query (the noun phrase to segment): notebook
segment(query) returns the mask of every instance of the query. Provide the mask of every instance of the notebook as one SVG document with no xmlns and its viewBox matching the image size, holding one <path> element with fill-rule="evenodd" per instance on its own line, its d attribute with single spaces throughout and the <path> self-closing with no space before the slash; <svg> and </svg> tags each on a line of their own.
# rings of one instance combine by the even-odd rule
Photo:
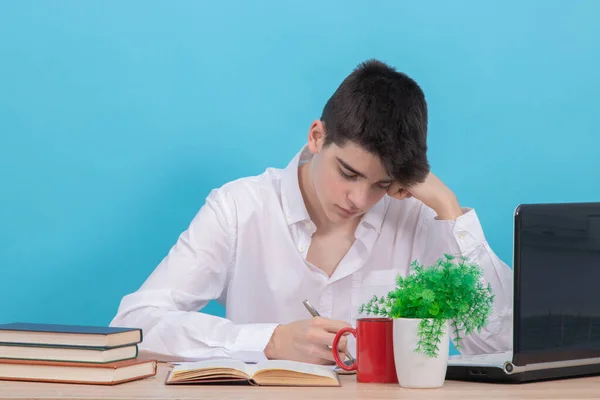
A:
<svg viewBox="0 0 600 400">
<path fill-rule="evenodd" d="M 253 364 L 247 364 L 242 361 L 233 359 L 220 359 L 195 362 L 179 363 L 168 374 L 165 383 L 169 385 L 174 384 L 245 384 L 261 386 L 340 386 L 339 379 L 332 367 L 284 360 L 268 360 Z"/>
<path fill-rule="evenodd" d="M 69 325 L 28 323 L 12 323 L 8 324 L 0 324 L 0 343 L 50 345 L 80 347 L 110 348 L 141 343 L 142 339 L 142 330 L 137 328 Z"/>
</svg>

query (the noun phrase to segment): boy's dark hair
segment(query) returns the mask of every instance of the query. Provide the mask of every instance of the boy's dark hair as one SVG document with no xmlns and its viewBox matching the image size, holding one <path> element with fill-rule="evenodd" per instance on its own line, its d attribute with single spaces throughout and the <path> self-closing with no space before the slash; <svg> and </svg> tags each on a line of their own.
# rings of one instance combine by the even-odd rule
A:
<svg viewBox="0 0 600 400">
<path fill-rule="evenodd" d="M 321 118 L 326 130 L 325 145 L 333 143 L 341 147 L 350 141 L 360 146 L 380 158 L 387 173 L 396 180 L 406 186 L 422 182 L 426 177 L 430 169 L 427 157 L 427 107 L 424 94 L 418 84 L 405 74 L 400 72 L 378 60 L 369 60 L 360 64 L 340 85 L 324 107 Z"/>
</svg>

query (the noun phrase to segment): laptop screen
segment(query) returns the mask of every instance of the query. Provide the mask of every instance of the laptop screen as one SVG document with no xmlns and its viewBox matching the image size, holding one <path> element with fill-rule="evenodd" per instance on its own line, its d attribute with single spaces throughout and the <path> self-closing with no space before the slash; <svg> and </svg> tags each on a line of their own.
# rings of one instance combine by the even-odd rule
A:
<svg viewBox="0 0 600 400">
<path fill-rule="evenodd" d="M 600 356 L 600 203 L 582 203 L 578 204 L 541 204 L 520 206 L 515 215 L 515 242 L 514 263 L 515 273 L 514 362 L 518 365 L 530 363 L 559 361 Z"/>
</svg>

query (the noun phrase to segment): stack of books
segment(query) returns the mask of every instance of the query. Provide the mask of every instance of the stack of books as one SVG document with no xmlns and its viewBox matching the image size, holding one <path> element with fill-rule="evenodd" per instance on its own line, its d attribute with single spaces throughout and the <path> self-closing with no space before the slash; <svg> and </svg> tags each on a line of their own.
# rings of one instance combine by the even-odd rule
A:
<svg viewBox="0 0 600 400">
<path fill-rule="evenodd" d="M 138 344 L 142 342 L 142 329 L 107 327 L 22 323 L 0 324 L 0 380 L 11 380 L 112 385 L 154 376 L 157 370 L 157 360 L 138 360 Z"/>
</svg>

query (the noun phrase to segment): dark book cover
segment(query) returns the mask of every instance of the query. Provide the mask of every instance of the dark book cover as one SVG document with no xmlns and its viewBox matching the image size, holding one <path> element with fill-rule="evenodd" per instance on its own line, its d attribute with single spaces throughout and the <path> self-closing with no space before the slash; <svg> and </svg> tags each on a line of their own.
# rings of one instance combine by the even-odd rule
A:
<svg viewBox="0 0 600 400">
<path fill-rule="evenodd" d="M 83 348 L 97 348 L 107 349 L 142 343 L 142 330 L 138 328 L 120 327 L 74 325 L 18 322 L 16 323 L 0 324 L 0 344 L 6 345 L 11 344 L 23 345 L 72 347 Z M 81 338 L 89 336 L 89 340 Z"/>
<path fill-rule="evenodd" d="M 141 330 L 137 328 L 116 327 L 98 326 L 67 325 L 55 324 L 27 323 L 17 322 L 18 323 L 0 324 L 0 331 L 25 331 L 38 332 L 61 333 L 86 334 L 107 335 L 138 330 L 141 335 Z"/>
</svg>

